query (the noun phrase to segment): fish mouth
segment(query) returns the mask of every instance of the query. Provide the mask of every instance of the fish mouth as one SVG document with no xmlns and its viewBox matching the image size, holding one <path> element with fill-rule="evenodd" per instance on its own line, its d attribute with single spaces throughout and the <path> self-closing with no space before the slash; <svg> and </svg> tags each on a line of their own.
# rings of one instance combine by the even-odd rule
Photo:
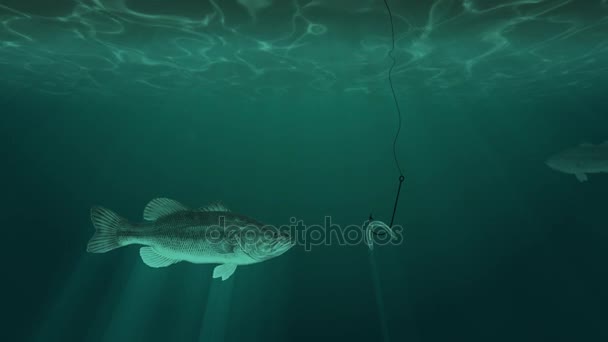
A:
<svg viewBox="0 0 608 342">
<path fill-rule="evenodd" d="M 266 240 L 259 240 L 249 244 L 238 241 L 242 251 L 247 255 L 253 259 L 257 261 L 261 261 L 276 257 L 281 255 L 287 251 L 296 244 L 288 237 L 280 236 L 270 241 Z"/>
<path fill-rule="evenodd" d="M 545 165 L 546 165 L 550 168 L 555 170 L 559 170 L 559 169 L 555 160 L 551 158 L 545 161 Z"/>
<path fill-rule="evenodd" d="M 296 244 L 289 239 L 284 239 L 286 240 L 277 240 L 272 248 L 272 253 L 275 257 L 284 253 Z"/>
</svg>

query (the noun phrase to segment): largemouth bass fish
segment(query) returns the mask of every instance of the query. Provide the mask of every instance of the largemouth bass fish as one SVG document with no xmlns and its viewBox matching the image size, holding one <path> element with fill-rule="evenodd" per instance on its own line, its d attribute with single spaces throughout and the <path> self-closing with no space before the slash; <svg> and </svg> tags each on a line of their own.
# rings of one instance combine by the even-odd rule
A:
<svg viewBox="0 0 608 342">
<path fill-rule="evenodd" d="M 588 174 L 595 173 L 608 173 L 608 140 L 598 145 L 594 145 L 590 143 L 583 143 L 578 146 L 567 149 L 553 156 L 546 161 L 546 164 L 553 169 L 568 174 L 574 174 L 580 182 L 584 182 L 588 180 Z"/>
<path fill-rule="evenodd" d="M 149 202 L 144 209 L 144 223 L 131 223 L 111 210 L 97 206 L 91 207 L 91 219 L 95 229 L 95 233 L 88 243 L 87 251 L 93 253 L 104 253 L 120 247 L 134 244 L 145 246 L 140 248 L 140 255 L 144 263 L 151 267 L 166 267 L 181 261 L 196 263 L 212 263 L 221 264 L 213 269 L 213 278 L 228 279 L 235 271 L 237 266 L 256 263 L 276 257 L 284 253 L 294 245 L 288 233 L 279 231 L 276 227 L 265 225 L 251 218 L 231 212 L 221 204 L 214 204 L 198 209 L 191 209 L 174 200 L 166 198 L 158 198 Z"/>
</svg>

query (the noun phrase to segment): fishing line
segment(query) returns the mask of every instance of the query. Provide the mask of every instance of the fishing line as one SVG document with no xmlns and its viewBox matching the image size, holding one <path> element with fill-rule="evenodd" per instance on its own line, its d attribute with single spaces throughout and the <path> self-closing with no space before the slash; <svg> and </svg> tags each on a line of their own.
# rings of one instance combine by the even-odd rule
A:
<svg viewBox="0 0 608 342">
<path fill-rule="evenodd" d="M 395 48 L 395 32 L 392 13 L 387 0 L 383 0 L 390 19 L 392 45 L 388 54 L 392 61 L 388 74 L 389 82 L 398 117 L 398 128 L 393 141 L 393 155 L 396 166 L 399 172 L 399 182 L 390 223 L 388 226 L 383 222 L 379 221 L 374 221 L 372 215 L 370 214 L 368 223 L 366 229 L 365 239 L 371 252 L 373 249 L 373 235 L 381 235 L 390 234 L 391 239 L 395 238 L 392 228 L 397 208 L 402 185 L 404 180 L 404 176 L 397 156 L 396 147 L 402 124 L 402 117 L 401 112 L 392 81 L 392 72 L 397 60 L 393 55 Z M 377 305 L 381 327 L 381 331 L 384 342 L 390 342 L 390 336 L 386 318 L 384 302 L 382 292 L 382 288 L 376 262 L 372 253 L 369 253 L 371 269 L 376 297 Z M 376 233 L 375 229 L 381 229 L 382 234 Z"/>
<path fill-rule="evenodd" d="M 385 235 L 387 231 L 392 235 L 391 229 L 393 225 L 396 213 L 403 182 L 405 178 L 397 155 L 397 144 L 402 127 L 402 116 L 401 111 L 394 87 L 392 77 L 392 72 L 396 64 L 396 59 L 393 54 L 395 49 L 395 31 L 392 12 L 387 0 L 383 0 L 389 17 L 391 32 L 391 48 L 388 53 L 388 55 L 392 62 L 388 72 L 388 79 L 398 118 L 398 128 L 393 140 L 392 148 L 394 161 L 399 173 L 399 182 L 390 223 L 389 226 L 380 221 L 374 221 L 372 215 L 370 214 L 367 226 L 368 231 L 375 235 Z M 377 227 L 384 230 L 380 232 L 374 231 Z M 368 240 L 368 246 L 372 246 Z"/>
<path fill-rule="evenodd" d="M 391 48 L 388 54 L 392 61 L 391 65 L 389 69 L 388 76 L 390 86 L 398 117 L 398 128 L 393 141 L 393 155 L 395 163 L 399 171 L 400 176 L 399 178 L 400 184 L 404 181 L 400 178 L 404 178 L 403 174 L 402 169 L 399 162 L 396 151 L 396 146 L 400 133 L 402 126 L 402 117 L 400 108 L 399 103 L 397 99 L 393 84 L 392 77 L 392 72 L 396 64 L 396 60 L 393 54 L 395 49 L 395 33 L 393 20 L 393 16 L 389 5 L 388 4 L 387 0 L 383 0 L 388 13 L 391 29 L 391 39 L 392 43 Z"/>
</svg>

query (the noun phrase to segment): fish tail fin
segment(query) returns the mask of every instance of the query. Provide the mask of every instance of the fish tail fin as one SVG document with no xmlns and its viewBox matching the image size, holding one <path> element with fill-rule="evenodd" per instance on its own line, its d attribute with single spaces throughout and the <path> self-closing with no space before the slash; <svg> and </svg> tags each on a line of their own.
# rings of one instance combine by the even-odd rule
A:
<svg viewBox="0 0 608 342">
<path fill-rule="evenodd" d="M 91 253 L 104 253 L 122 246 L 119 237 L 119 231 L 129 228 L 131 226 L 128 221 L 124 219 L 114 212 L 108 209 L 98 206 L 93 206 L 91 209 L 91 220 L 95 228 L 95 232 L 93 236 L 89 241 L 87 247 L 87 251 Z"/>
</svg>

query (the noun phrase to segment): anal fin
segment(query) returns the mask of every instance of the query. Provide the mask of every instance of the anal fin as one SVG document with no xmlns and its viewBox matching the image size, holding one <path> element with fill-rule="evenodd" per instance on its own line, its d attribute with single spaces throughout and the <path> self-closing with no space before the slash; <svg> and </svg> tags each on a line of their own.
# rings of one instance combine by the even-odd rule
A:
<svg viewBox="0 0 608 342">
<path fill-rule="evenodd" d="M 168 258 L 158 253 L 151 247 L 142 247 L 140 250 L 140 255 L 142 259 L 145 264 L 151 267 L 156 268 L 167 267 L 182 260 L 176 260 Z"/>
<path fill-rule="evenodd" d="M 235 264 L 221 264 L 223 265 L 216 266 L 213 271 L 213 278 L 217 278 L 221 277 L 223 281 L 227 279 L 235 272 L 237 265 Z"/>
</svg>

